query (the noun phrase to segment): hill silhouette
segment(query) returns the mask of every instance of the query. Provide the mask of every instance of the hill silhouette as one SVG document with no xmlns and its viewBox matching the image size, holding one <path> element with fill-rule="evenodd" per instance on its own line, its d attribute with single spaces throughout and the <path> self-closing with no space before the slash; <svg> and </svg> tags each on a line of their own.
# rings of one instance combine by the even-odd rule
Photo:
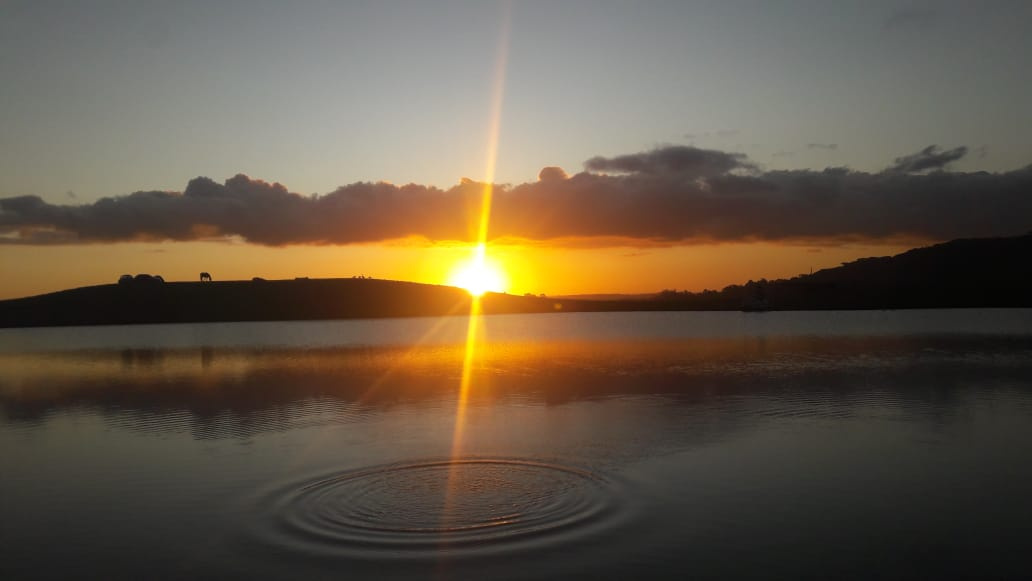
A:
<svg viewBox="0 0 1032 581">
<path fill-rule="evenodd" d="M 1022 236 L 1003 238 L 960 239 L 931 246 L 914 249 L 891 257 L 864 258 L 790 279 L 750 281 L 743 285 L 732 285 L 720 291 L 706 291 L 699 293 L 664 291 L 656 298 L 674 308 L 738 308 L 761 296 L 770 309 L 888 309 L 911 308 L 1014 307 L 1032 306 L 1032 296 L 1027 282 L 1031 275 L 1032 237 L 1031 233 Z"/>
<path fill-rule="evenodd" d="M 127 284 L 114 284 L 85 287 L 25 298 L 0 301 L 0 326 L 8 327 L 199 322 L 218 322 L 433 316 L 469 313 L 471 301 L 469 293 L 459 288 L 406 282 L 362 278 L 358 279 L 316 279 L 162 283 L 148 279 Z M 483 311 L 489 313 L 547 312 L 556 309 L 554 302 L 543 298 L 487 293 L 482 300 Z"/>
<path fill-rule="evenodd" d="M 737 310 L 762 299 L 763 310 L 944 308 L 983 307 L 1032 307 L 1032 294 L 1026 281 L 1032 279 L 1032 233 L 1010 238 L 962 239 L 911 250 L 892 257 L 865 258 L 790 279 L 752 281 L 715 291 L 694 292 L 666 290 L 655 295 L 624 298 L 554 298 L 487 293 L 481 301 L 486 314 L 602 311 L 673 310 Z M 453 287 L 363 278 L 230 281 L 226 282 L 165 282 L 148 278 L 125 283 L 85 287 L 36 296 L 0 301 L 0 327 L 334 319 L 449 315 L 469 313 L 471 298 L 466 291 Z"/>
</svg>

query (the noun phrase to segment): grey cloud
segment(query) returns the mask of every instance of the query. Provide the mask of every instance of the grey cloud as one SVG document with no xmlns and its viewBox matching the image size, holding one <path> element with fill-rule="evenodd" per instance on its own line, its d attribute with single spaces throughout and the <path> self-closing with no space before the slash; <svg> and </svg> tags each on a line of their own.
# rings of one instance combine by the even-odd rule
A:
<svg viewBox="0 0 1032 581">
<path fill-rule="evenodd" d="M 934 147 L 896 162 L 897 171 L 870 173 L 846 169 L 760 171 L 742 154 L 673 146 L 637 154 L 588 160 L 588 170 L 571 176 L 555 166 L 543 169 L 537 181 L 512 186 L 495 184 L 490 231 L 492 238 L 515 238 L 559 244 L 686 244 L 711 241 L 805 241 L 818 245 L 858 239 L 873 241 L 906 237 L 939 240 L 961 237 L 1021 234 L 1032 229 L 1032 166 L 1004 173 L 914 172 L 942 166 L 927 160 L 957 157 L 957 150 L 942 153 Z M 321 196 L 303 196 L 289 191 L 285 186 L 238 175 L 221 184 L 204 177 L 191 180 L 183 192 L 144 191 L 82 205 L 52 205 L 35 196 L 0 199 L 0 244 L 42 244 L 160 240 L 192 240 L 234 236 L 261 245 L 365 243 L 417 236 L 433 241 L 468 241 L 474 237 L 484 185 L 468 180 L 446 190 L 413 184 L 353 183 Z"/>
<path fill-rule="evenodd" d="M 668 146 L 641 153 L 618 156 L 610 158 L 594 157 L 585 162 L 585 169 L 596 171 L 653 174 L 683 173 L 702 177 L 723 174 L 735 169 L 750 169 L 754 168 L 744 154 L 702 149 L 690 146 Z"/>
<path fill-rule="evenodd" d="M 834 143 L 807 143 L 806 146 L 807 149 L 822 149 L 832 151 L 838 150 L 838 144 Z"/>
<path fill-rule="evenodd" d="M 569 176 L 562 168 L 554 166 L 549 166 L 542 169 L 539 173 L 538 179 L 541 181 L 547 181 L 567 179 Z"/>
<path fill-rule="evenodd" d="M 930 145 L 919 152 L 909 155 L 896 158 L 893 165 L 887 168 L 885 172 L 896 173 L 912 173 L 943 168 L 950 163 L 964 157 L 968 151 L 967 146 L 961 146 L 954 149 L 942 151 L 937 145 Z"/>
</svg>

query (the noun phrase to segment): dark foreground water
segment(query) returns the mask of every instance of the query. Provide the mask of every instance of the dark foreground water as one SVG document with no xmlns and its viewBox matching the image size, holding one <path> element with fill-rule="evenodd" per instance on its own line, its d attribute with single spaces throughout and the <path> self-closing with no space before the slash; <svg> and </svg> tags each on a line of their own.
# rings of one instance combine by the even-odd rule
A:
<svg viewBox="0 0 1032 581">
<path fill-rule="evenodd" d="M 523 578 L 1029 578 L 1032 566 L 1032 310 L 816 313 L 615 313 L 487 317 L 472 355 L 466 349 L 467 318 L 0 330 L 0 578 L 170 578 Z"/>
</svg>

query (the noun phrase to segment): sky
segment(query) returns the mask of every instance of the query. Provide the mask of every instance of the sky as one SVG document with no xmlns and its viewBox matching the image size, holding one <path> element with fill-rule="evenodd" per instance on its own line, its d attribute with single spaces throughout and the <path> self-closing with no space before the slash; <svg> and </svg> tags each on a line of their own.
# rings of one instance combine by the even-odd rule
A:
<svg viewBox="0 0 1032 581">
<path fill-rule="evenodd" d="M 716 288 L 754 278 L 780 278 L 955 237 L 1021 234 L 1032 230 L 1032 75 L 1027 74 L 1032 4 L 1026 1 L 954 2 L 686 2 L 518 1 L 506 2 L 8 1 L 0 6 L 0 299 L 115 281 L 122 273 L 155 272 L 170 280 L 194 280 L 203 269 L 219 280 L 363 275 L 443 284 L 472 251 L 486 190 L 492 192 L 487 252 L 506 273 L 510 293 L 570 294 Z"/>
</svg>

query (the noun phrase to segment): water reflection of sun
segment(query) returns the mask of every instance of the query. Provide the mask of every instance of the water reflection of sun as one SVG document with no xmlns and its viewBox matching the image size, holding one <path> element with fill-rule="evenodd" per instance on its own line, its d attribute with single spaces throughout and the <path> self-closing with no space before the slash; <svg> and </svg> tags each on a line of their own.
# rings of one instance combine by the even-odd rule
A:
<svg viewBox="0 0 1032 581">
<path fill-rule="evenodd" d="M 506 292 L 508 284 L 506 273 L 500 264 L 487 256 L 485 244 L 478 244 L 473 250 L 473 256 L 467 261 L 458 265 L 452 272 L 448 279 L 448 284 L 465 289 L 474 296 L 480 296 L 486 292 Z"/>
</svg>

